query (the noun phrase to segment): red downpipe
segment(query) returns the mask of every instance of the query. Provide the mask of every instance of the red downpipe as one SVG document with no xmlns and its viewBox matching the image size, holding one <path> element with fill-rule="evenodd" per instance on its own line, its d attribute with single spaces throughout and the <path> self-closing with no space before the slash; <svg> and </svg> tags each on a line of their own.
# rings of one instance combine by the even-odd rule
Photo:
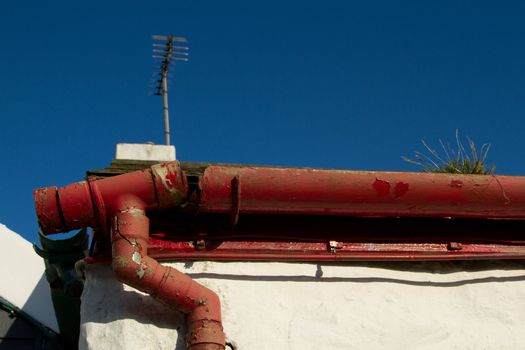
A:
<svg viewBox="0 0 525 350">
<path fill-rule="evenodd" d="M 181 170 L 178 161 L 153 166 L 148 169 L 109 178 L 87 182 L 80 182 L 61 188 L 52 187 L 35 190 L 35 202 L 37 214 L 43 234 L 62 232 L 89 226 L 108 227 L 111 236 L 113 267 L 116 275 L 121 281 L 149 294 L 158 300 L 186 314 L 187 328 L 186 342 L 189 350 L 223 350 L 225 346 L 225 338 L 222 327 L 220 300 L 214 292 L 192 280 L 189 276 L 169 267 L 162 265 L 148 256 L 149 220 L 145 211 L 172 207 L 182 204 L 185 200 L 187 193 L 186 177 Z"/>
<path fill-rule="evenodd" d="M 195 350 L 221 350 L 225 348 L 225 342 L 221 317 L 220 301 L 216 293 L 199 284 L 183 273 L 167 266 L 163 266 L 147 255 L 147 249 L 149 220 L 139 204 L 121 211 L 114 216 L 111 235 L 112 244 L 113 268 L 116 274 L 121 281 L 151 295 L 152 297 L 173 307 L 177 310 L 187 314 L 187 330 L 186 341 L 188 349 Z"/>
</svg>

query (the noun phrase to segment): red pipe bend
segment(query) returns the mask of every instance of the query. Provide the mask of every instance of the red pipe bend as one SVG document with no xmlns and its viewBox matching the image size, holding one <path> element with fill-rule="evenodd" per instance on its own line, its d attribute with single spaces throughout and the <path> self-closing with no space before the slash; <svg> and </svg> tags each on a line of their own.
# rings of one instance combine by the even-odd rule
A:
<svg viewBox="0 0 525 350">
<path fill-rule="evenodd" d="M 34 190 L 34 196 L 36 211 L 41 229 L 44 234 L 63 232 L 90 226 L 100 226 L 104 228 L 109 224 L 108 218 L 114 213 L 129 204 L 129 198 L 136 197 L 144 205 L 146 210 L 162 209 L 179 205 L 185 201 L 188 187 L 186 177 L 180 167 L 179 162 L 174 161 L 166 163 L 157 164 L 147 169 L 102 179 L 78 182 L 61 188 L 53 187 L 55 186 Z"/>
<path fill-rule="evenodd" d="M 172 307 L 177 310 L 187 314 L 187 334 L 186 338 L 187 348 L 193 350 L 221 350 L 225 348 L 225 336 L 223 332 L 221 314 L 220 301 L 217 294 L 196 282 L 183 273 L 167 266 L 163 266 L 147 255 L 147 245 L 149 226 L 149 220 L 142 209 L 136 208 L 131 208 L 120 211 L 114 216 L 111 231 L 113 268 L 120 281 L 149 294 L 154 298 Z"/>
<path fill-rule="evenodd" d="M 144 211 L 172 207 L 182 204 L 186 199 L 188 188 L 187 182 L 178 162 L 170 162 L 152 166 L 148 169 L 99 180 L 78 182 L 62 188 L 52 187 L 36 190 L 34 194 L 37 214 L 43 234 L 62 232 L 90 226 L 109 227 L 112 244 L 113 269 L 118 278 L 123 282 L 152 295 L 156 299 L 187 315 L 187 347 L 192 350 L 223 350 L 225 346 L 225 336 L 222 329 L 220 299 L 214 292 L 192 280 L 189 276 L 169 267 L 162 265 L 147 255 L 147 244 L 149 233 L 149 220 Z"/>
</svg>

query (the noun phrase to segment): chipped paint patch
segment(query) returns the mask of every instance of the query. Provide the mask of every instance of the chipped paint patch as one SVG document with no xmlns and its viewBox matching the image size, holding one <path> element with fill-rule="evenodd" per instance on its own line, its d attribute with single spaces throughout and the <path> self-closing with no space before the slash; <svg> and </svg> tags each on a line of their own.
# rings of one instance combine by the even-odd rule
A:
<svg viewBox="0 0 525 350">
<path fill-rule="evenodd" d="M 160 165 L 154 166 L 151 169 L 153 173 L 155 178 L 159 179 L 161 184 L 164 191 L 169 194 L 173 201 L 173 202 L 178 204 L 184 201 L 184 193 L 178 189 L 178 185 L 179 186 L 182 179 L 180 177 L 181 175 L 178 168 L 173 169 L 173 167 L 165 163 Z"/>
<path fill-rule="evenodd" d="M 463 182 L 460 180 L 451 180 L 450 185 L 450 187 L 460 188 L 463 187 Z"/>
<path fill-rule="evenodd" d="M 120 211 L 122 213 L 137 214 L 144 215 L 145 211 L 141 209 L 130 207 L 131 208 L 127 208 Z"/>
<path fill-rule="evenodd" d="M 178 175 L 177 173 L 168 171 L 165 176 L 166 180 L 166 184 L 171 188 L 175 188 L 176 185 L 178 181 Z"/>
<path fill-rule="evenodd" d="M 175 177 L 174 179 L 173 175 L 165 164 L 161 164 L 161 165 L 156 167 L 152 167 L 152 169 L 161 181 L 163 186 L 167 191 L 171 191 L 175 187 L 176 181 L 173 181 L 177 178 L 175 173 Z"/>
<path fill-rule="evenodd" d="M 139 252 L 135 251 L 132 256 L 132 259 L 135 263 L 140 264 L 141 264 L 141 256 Z"/>
<path fill-rule="evenodd" d="M 408 192 L 409 188 L 409 184 L 404 182 L 400 182 L 397 182 L 394 188 L 394 193 L 395 197 L 401 197 L 405 195 Z"/>
<path fill-rule="evenodd" d="M 372 185 L 375 190 L 379 196 L 386 196 L 389 194 L 390 190 L 390 183 L 387 181 L 381 180 L 376 178 L 376 179 Z"/>
<path fill-rule="evenodd" d="M 142 257 L 139 251 L 140 248 L 138 243 L 137 242 L 133 242 L 134 252 L 132 255 L 132 261 L 136 263 L 138 265 L 136 270 L 137 278 L 142 279 L 145 274 L 144 265 L 142 262 Z"/>
</svg>

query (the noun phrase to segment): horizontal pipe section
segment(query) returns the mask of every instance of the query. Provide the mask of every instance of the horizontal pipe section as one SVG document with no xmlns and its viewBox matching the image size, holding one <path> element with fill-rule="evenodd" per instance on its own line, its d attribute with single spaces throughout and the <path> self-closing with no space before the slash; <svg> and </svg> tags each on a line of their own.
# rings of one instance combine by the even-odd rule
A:
<svg viewBox="0 0 525 350">
<path fill-rule="evenodd" d="M 282 214 L 345 215 L 369 217 L 442 217 L 467 218 L 506 218 L 521 219 L 525 218 L 525 177 L 486 175 L 466 175 L 427 173 L 387 172 L 273 168 L 261 167 L 237 167 L 209 166 L 205 171 L 200 181 L 201 199 L 199 210 L 203 212 L 216 213 L 230 213 L 234 218 L 243 213 L 260 214 Z"/>
<path fill-rule="evenodd" d="M 97 180 L 77 182 L 61 188 L 53 187 L 38 189 L 34 191 L 34 197 L 37 216 L 42 232 L 46 234 L 65 232 L 75 229 L 98 226 L 105 227 L 108 223 L 107 219 L 110 214 L 133 202 L 132 197 L 145 205 L 147 210 L 159 209 L 171 207 L 181 204 L 185 201 L 188 187 L 185 174 L 181 171 L 178 161 L 155 165 L 150 168 L 116 176 Z"/>
</svg>

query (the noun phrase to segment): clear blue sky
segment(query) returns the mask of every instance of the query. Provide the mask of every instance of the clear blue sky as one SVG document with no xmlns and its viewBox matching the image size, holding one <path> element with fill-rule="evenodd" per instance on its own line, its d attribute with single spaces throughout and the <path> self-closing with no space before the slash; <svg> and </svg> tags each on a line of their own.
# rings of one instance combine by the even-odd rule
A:
<svg viewBox="0 0 525 350">
<path fill-rule="evenodd" d="M 421 147 L 420 138 L 432 142 L 442 137 L 453 141 L 455 128 L 479 143 L 489 142 L 493 145 L 488 161 L 497 165 L 498 174 L 525 174 L 525 2 L 517 1 L 262 1 L 9 1 L 0 6 L 0 110 L 1 126 L 0 221 L 33 241 L 37 229 L 31 190 L 50 185 L 64 185 L 83 179 L 86 170 L 109 165 L 117 142 L 163 142 L 161 98 L 147 95 L 153 69 L 150 34 L 173 34 L 187 37 L 191 48 L 191 62 L 177 65 L 171 88 L 172 136 L 180 160 L 407 171 L 418 169 L 400 160 Z"/>
</svg>

